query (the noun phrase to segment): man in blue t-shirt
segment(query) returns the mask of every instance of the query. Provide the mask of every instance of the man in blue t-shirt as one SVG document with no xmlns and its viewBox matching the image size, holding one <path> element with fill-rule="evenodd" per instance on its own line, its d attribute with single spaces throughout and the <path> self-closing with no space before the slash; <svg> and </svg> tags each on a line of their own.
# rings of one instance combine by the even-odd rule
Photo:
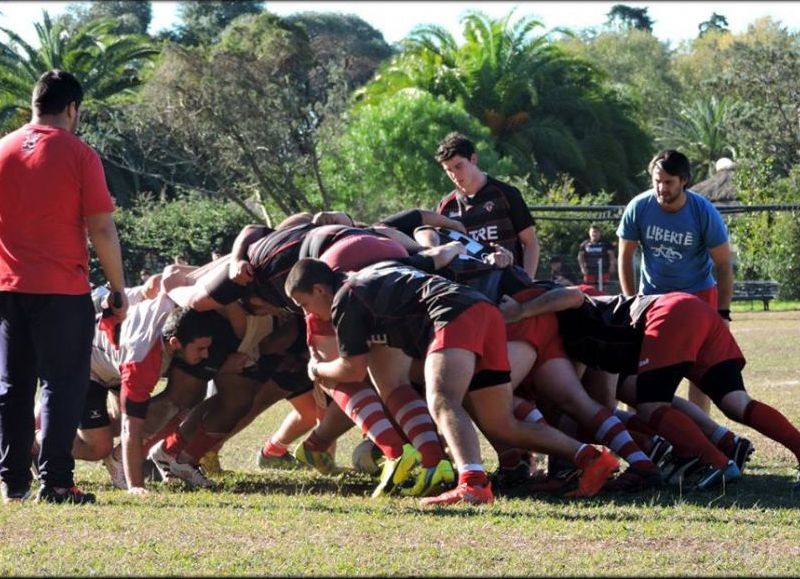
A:
<svg viewBox="0 0 800 579">
<path fill-rule="evenodd" d="M 642 262 L 639 292 L 645 295 L 681 291 L 696 295 L 718 310 L 723 319 L 730 320 L 730 306 L 733 284 L 731 249 L 727 229 L 721 215 L 707 199 L 687 188 L 691 180 L 691 168 L 687 157 L 674 149 L 658 152 L 648 166 L 653 188 L 635 197 L 626 207 L 617 231 L 619 239 L 618 270 L 622 292 L 626 295 L 636 294 L 633 260 L 637 245 L 642 247 Z M 708 411 L 711 401 L 692 385 L 689 395 L 690 399 Z"/>
</svg>

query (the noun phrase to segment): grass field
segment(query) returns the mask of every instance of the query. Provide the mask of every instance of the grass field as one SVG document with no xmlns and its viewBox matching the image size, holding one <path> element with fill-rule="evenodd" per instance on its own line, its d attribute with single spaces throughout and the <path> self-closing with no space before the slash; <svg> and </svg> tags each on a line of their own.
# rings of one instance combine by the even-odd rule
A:
<svg viewBox="0 0 800 579">
<path fill-rule="evenodd" d="M 370 499 L 371 479 L 353 473 L 328 478 L 308 471 L 259 471 L 254 462 L 255 451 L 287 411 L 283 403 L 267 412 L 223 449 L 222 464 L 227 469 L 218 491 L 184 491 L 158 487 L 143 501 L 111 488 L 102 466 L 80 462 L 77 476 L 81 486 L 98 493 L 99 504 L 88 507 L 23 504 L 0 507 L 0 575 L 446 575 L 499 576 L 522 575 L 800 575 L 800 496 L 791 494 L 796 459 L 786 450 L 743 426 L 735 429 L 752 439 L 757 447 L 743 480 L 723 494 L 680 493 L 676 490 L 578 500 L 554 498 L 499 499 L 489 508 L 460 507 L 428 512 L 421 510 L 414 499 Z M 800 423 L 800 311 L 750 311 L 738 309 L 732 328 L 749 361 L 744 376 L 751 394 L 782 409 L 795 423 Z M 338 463 L 349 466 L 349 454 L 358 437 L 352 429 L 339 444 Z M 486 452 L 487 466 L 494 467 L 492 454 Z M 727 424 L 716 410 L 713 416 Z"/>
</svg>

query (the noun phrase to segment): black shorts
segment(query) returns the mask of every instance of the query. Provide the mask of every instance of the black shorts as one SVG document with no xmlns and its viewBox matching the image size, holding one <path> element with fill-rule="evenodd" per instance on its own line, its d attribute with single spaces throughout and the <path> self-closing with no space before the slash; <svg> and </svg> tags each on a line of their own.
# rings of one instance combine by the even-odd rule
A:
<svg viewBox="0 0 800 579">
<path fill-rule="evenodd" d="M 86 395 L 83 413 L 79 425 L 80 430 L 86 430 L 95 429 L 107 426 L 111 423 L 107 407 L 107 399 L 109 388 L 98 382 L 91 380 Z"/>
<path fill-rule="evenodd" d="M 213 311 L 211 332 L 212 340 L 208 358 L 195 365 L 190 365 L 177 356 L 173 358 L 172 365 L 176 366 L 188 374 L 205 381 L 211 380 L 219 372 L 220 368 L 230 354 L 235 352 L 240 342 L 227 319 Z"/>
<path fill-rule="evenodd" d="M 269 380 L 273 381 L 282 389 L 292 394 L 286 398 L 291 398 L 305 393 L 313 389 L 313 384 L 307 375 L 306 369 L 307 359 L 288 353 L 284 355 L 265 355 L 260 357 L 257 363 L 244 369 L 242 375 L 247 378 L 263 383 Z"/>
</svg>

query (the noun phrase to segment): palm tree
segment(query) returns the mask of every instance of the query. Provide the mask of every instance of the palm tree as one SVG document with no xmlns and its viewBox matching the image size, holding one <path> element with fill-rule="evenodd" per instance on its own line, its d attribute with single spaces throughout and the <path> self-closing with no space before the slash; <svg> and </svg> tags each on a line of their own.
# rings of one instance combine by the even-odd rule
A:
<svg viewBox="0 0 800 579">
<path fill-rule="evenodd" d="M 127 91 L 140 84 L 140 72 L 143 66 L 150 62 L 159 54 L 159 50 L 148 37 L 141 35 L 115 35 L 112 31 L 118 23 L 109 19 L 94 21 L 70 33 L 60 20 L 53 22 L 45 10 L 42 22 L 34 24 L 40 45 L 36 48 L 32 46 L 12 30 L 0 27 L 7 38 L 7 42 L 0 42 L 0 126 L 7 127 L 12 120 L 25 119 L 30 113 L 30 96 L 32 87 L 43 72 L 56 68 L 66 70 L 76 75 L 83 85 L 86 103 L 92 104 Z"/>
<path fill-rule="evenodd" d="M 532 183 L 541 184 L 541 177 L 552 179 L 560 173 L 570 173 L 579 189 L 585 191 L 613 186 L 623 197 L 637 189 L 636 176 L 645 160 L 640 153 L 649 149 L 647 138 L 625 114 L 626 108 L 600 86 L 598 73 L 586 62 L 567 55 L 544 34 L 536 34 L 542 23 L 530 17 L 524 17 L 511 24 L 513 11 L 503 18 L 494 19 L 473 10 L 462 18 L 464 41 L 460 46 L 444 28 L 433 26 L 417 27 L 402 43 L 402 52 L 383 66 L 372 82 L 356 94 L 363 104 L 377 104 L 383 98 L 405 88 L 419 88 L 457 103 L 491 130 L 498 153 L 511 157 L 523 173 L 528 173 Z M 623 135 L 633 140 L 630 144 L 614 142 Z"/>
<path fill-rule="evenodd" d="M 736 150 L 731 141 L 728 133 L 731 119 L 741 110 L 741 105 L 726 96 L 719 99 L 715 96 L 698 99 L 681 108 L 675 117 L 663 119 L 658 128 L 659 134 L 657 141 L 662 147 L 679 149 L 691 160 L 693 172 L 697 180 L 709 178 L 714 174 L 716 161 L 722 156 L 736 157 Z"/>
</svg>

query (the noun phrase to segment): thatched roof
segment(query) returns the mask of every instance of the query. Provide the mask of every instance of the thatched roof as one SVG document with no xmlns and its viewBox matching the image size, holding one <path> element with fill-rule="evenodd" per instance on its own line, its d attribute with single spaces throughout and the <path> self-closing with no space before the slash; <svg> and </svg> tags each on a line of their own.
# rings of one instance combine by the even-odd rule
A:
<svg viewBox="0 0 800 579">
<path fill-rule="evenodd" d="M 733 179 L 734 164 L 727 159 L 723 158 L 717 162 L 717 172 L 710 178 L 691 186 L 691 189 L 707 198 L 714 203 L 719 204 L 738 204 L 737 196 Z"/>
</svg>

